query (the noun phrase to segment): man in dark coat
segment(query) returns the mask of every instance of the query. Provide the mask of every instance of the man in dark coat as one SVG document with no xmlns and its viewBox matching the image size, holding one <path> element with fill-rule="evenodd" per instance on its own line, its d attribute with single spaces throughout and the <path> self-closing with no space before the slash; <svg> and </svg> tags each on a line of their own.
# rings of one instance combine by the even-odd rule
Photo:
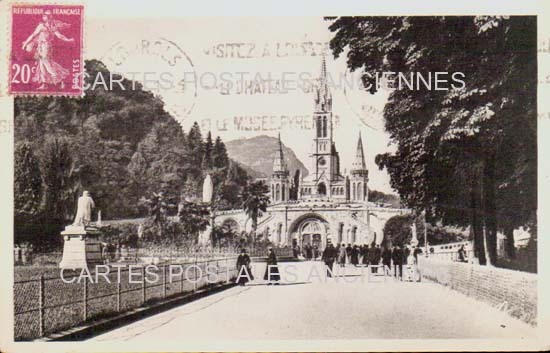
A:
<svg viewBox="0 0 550 353">
<path fill-rule="evenodd" d="M 355 266 L 357 266 L 359 263 L 359 249 L 357 245 L 355 245 L 352 247 L 351 254 L 351 264 Z"/>
<path fill-rule="evenodd" d="M 327 246 L 323 252 L 322 257 L 322 259 L 327 267 L 327 277 L 332 277 L 332 271 L 334 262 L 338 254 L 335 247 L 333 245 L 329 239 L 327 245 Z"/>
<path fill-rule="evenodd" d="M 275 254 L 272 248 L 269 248 L 266 269 L 264 276 L 264 280 L 267 280 L 269 285 L 273 284 L 273 282 L 277 282 L 274 284 L 279 284 L 278 281 L 280 281 L 280 275 L 279 270 L 277 264 L 277 259 Z"/>
<path fill-rule="evenodd" d="M 342 245 L 339 245 L 338 252 L 338 262 L 340 265 L 340 267 L 345 267 L 346 259 L 346 248 L 344 243 L 340 244 Z"/>
<path fill-rule="evenodd" d="M 408 246 L 404 246 L 403 253 L 403 262 L 402 260 L 403 265 L 407 265 L 408 263 L 408 258 L 410 254 L 410 250 Z"/>
<path fill-rule="evenodd" d="M 251 272 L 250 265 L 251 260 L 245 249 L 241 249 L 241 253 L 238 257 L 236 266 L 238 271 L 238 275 L 237 282 L 239 285 L 243 286 L 250 280 L 254 280 Z"/>
<path fill-rule="evenodd" d="M 346 261 L 347 263 L 351 263 L 351 254 L 352 248 L 350 243 L 349 242 L 346 248 L 346 255 L 347 261 Z"/>
<path fill-rule="evenodd" d="M 374 260 L 376 265 L 378 265 L 380 263 L 381 255 L 381 250 L 379 245 L 377 244 L 375 245 Z"/>
<path fill-rule="evenodd" d="M 392 253 L 389 247 L 384 247 L 383 251 L 382 252 L 382 263 L 384 266 L 384 270 L 385 272 L 385 267 L 388 267 L 391 271 L 391 265 Z"/>
<path fill-rule="evenodd" d="M 395 277 L 401 279 L 402 281 L 402 275 L 403 255 L 404 255 L 403 251 L 399 246 L 395 246 L 392 252 L 392 259 L 395 271 L 394 274 Z"/>
<path fill-rule="evenodd" d="M 368 266 L 369 262 L 368 254 L 369 250 L 369 248 L 368 244 L 364 244 L 366 245 L 362 245 L 361 250 L 362 260 L 362 264 Z"/>
</svg>

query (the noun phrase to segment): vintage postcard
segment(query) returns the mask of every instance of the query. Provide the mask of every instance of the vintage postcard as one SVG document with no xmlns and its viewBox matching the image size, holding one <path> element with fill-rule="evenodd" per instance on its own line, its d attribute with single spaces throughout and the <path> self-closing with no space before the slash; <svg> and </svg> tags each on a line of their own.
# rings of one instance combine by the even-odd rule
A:
<svg viewBox="0 0 550 353">
<path fill-rule="evenodd" d="M 380 351 L 549 350 L 549 261 L 544 257 L 548 244 L 548 155 L 550 51 L 548 10 L 530 2 L 522 8 L 494 4 L 493 8 L 428 7 L 425 12 L 400 3 L 342 5 L 341 10 L 311 2 L 284 7 L 242 4 L 244 12 L 204 2 L 0 1 L 0 112 L 0 143 L 4 167 L 0 173 L 3 279 L 0 352 L 258 351 Z"/>
</svg>

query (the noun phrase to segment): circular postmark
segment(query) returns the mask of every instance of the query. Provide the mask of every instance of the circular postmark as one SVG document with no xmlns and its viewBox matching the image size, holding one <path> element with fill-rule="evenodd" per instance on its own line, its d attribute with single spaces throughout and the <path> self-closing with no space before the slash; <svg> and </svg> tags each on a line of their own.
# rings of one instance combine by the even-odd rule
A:
<svg viewBox="0 0 550 353">
<path fill-rule="evenodd" d="M 379 91 L 374 95 L 370 93 L 363 83 L 362 78 L 365 73 L 362 68 L 351 72 L 348 68 L 345 73 L 345 80 L 346 84 L 343 87 L 343 93 L 345 102 L 353 113 L 364 125 L 373 130 L 382 131 L 384 128 L 383 107 L 389 93 L 389 90 L 382 86 Z"/>
<path fill-rule="evenodd" d="M 190 115 L 195 105 L 197 97 L 197 74 L 193 63 L 187 53 L 174 42 L 162 37 L 156 37 L 115 43 L 99 58 L 109 69 L 113 73 L 119 74 L 125 78 L 141 84 L 144 90 L 150 91 L 161 96 L 166 110 L 182 124 L 186 117 Z M 126 87 L 123 89 L 135 89 L 135 87 Z"/>
</svg>

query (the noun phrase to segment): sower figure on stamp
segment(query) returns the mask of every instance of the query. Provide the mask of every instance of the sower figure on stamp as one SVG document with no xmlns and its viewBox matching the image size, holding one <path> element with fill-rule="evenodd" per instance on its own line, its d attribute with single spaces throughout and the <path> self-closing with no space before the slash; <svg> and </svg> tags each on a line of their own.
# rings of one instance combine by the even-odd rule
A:
<svg viewBox="0 0 550 353">
<path fill-rule="evenodd" d="M 332 277 L 333 264 L 338 254 L 330 239 L 328 239 L 327 242 L 327 246 L 323 252 L 322 257 L 322 259 L 327 267 L 327 277 Z M 342 245 L 341 250 L 343 247 Z"/>
<path fill-rule="evenodd" d="M 69 27 L 69 24 L 51 19 L 51 11 L 46 10 L 42 17 L 42 22 L 39 23 L 33 32 L 22 44 L 22 49 L 28 52 L 34 51 L 34 56 L 36 60 L 35 72 L 32 81 L 40 84 L 38 89 L 42 90 L 46 88 L 46 84 L 57 85 L 59 83 L 62 89 L 64 85 L 63 81 L 69 74 L 69 70 L 66 69 L 52 59 L 54 44 L 53 46 L 54 37 L 66 42 L 74 42 L 74 38 L 68 38 L 59 32 L 59 30 Z"/>
<path fill-rule="evenodd" d="M 252 271 L 251 273 L 250 265 L 251 261 L 249 256 L 244 248 L 241 249 L 241 253 L 238 257 L 236 266 L 238 271 L 238 275 L 237 282 L 239 285 L 243 286 L 249 281 L 253 280 Z"/>
<path fill-rule="evenodd" d="M 274 281 L 278 286 L 280 279 L 280 275 L 277 263 L 277 259 L 275 253 L 271 247 L 270 247 L 268 251 L 268 255 L 266 269 L 264 276 L 264 280 L 267 280 L 269 285 L 273 284 Z"/>
</svg>

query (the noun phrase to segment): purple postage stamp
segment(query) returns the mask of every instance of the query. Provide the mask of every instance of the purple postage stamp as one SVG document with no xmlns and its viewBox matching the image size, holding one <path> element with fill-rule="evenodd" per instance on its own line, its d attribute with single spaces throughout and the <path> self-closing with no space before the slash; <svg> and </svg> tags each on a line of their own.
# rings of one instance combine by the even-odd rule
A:
<svg viewBox="0 0 550 353">
<path fill-rule="evenodd" d="M 9 94 L 24 95 L 55 95 L 78 96 L 83 95 L 83 61 L 82 56 L 83 40 L 83 13 L 84 7 L 80 5 L 38 5 L 27 4 L 23 5 L 12 5 L 11 10 L 11 46 L 9 84 Z"/>
</svg>

